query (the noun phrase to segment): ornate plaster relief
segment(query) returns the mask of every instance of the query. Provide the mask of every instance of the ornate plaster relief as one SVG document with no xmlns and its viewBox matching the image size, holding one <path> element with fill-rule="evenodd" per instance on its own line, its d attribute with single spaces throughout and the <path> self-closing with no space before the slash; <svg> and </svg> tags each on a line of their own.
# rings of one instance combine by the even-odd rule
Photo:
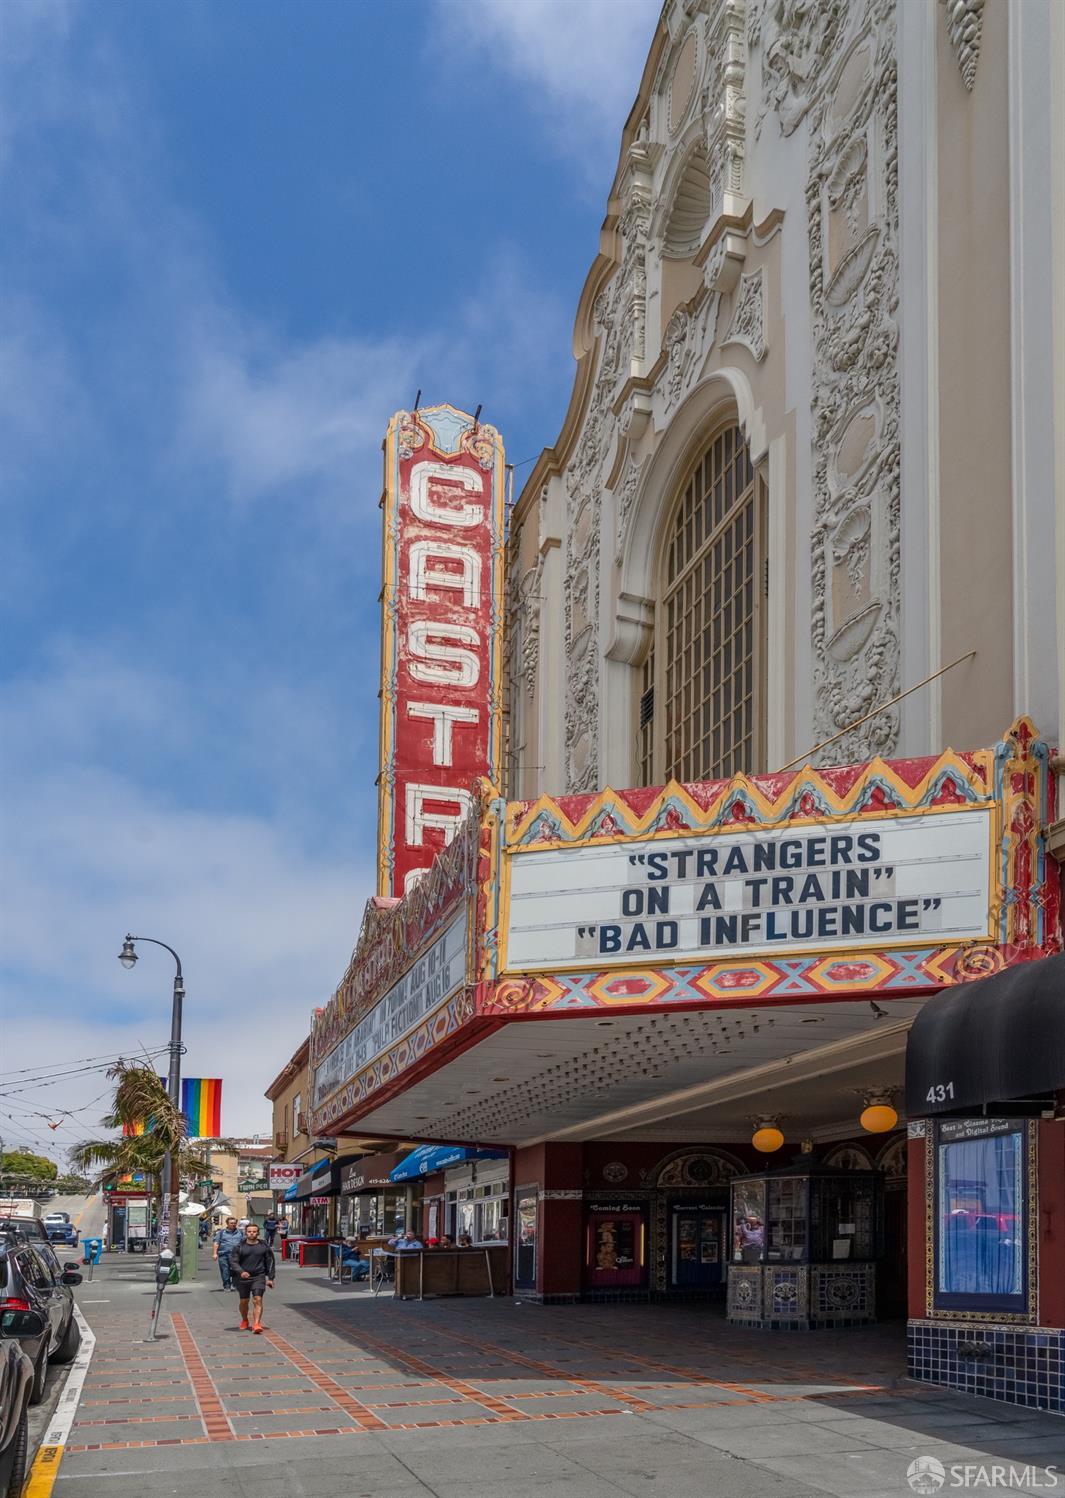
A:
<svg viewBox="0 0 1065 1498">
<path fill-rule="evenodd" d="M 898 353 L 898 246 L 895 0 L 771 0 L 761 15 L 762 94 L 785 136 L 805 121 L 809 140 L 807 187 L 812 328 L 813 500 L 812 557 L 815 733 L 826 740 L 899 692 L 900 447 Z M 890 753 L 898 741 L 899 713 L 889 709 L 848 733 L 819 754 L 821 761 L 838 763 Z"/>
<path fill-rule="evenodd" d="M 982 23 L 985 0 L 940 0 L 945 17 L 950 42 L 966 91 L 973 91 L 982 38 Z"/>
</svg>

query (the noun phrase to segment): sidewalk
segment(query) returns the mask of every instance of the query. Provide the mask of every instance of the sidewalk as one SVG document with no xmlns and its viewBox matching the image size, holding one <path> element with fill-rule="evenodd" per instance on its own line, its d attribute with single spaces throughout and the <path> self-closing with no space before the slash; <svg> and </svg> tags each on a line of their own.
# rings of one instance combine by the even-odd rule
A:
<svg viewBox="0 0 1065 1498">
<path fill-rule="evenodd" d="M 845 1333 L 788 1337 L 733 1329 L 704 1306 L 523 1306 L 510 1299 L 406 1303 L 327 1281 L 323 1271 L 280 1265 L 278 1288 L 267 1294 L 265 1334 L 239 1332 L 236 1294 L 222 1294 L 211 1261 L 203 1259 L 200 1280 L 166 1290 L 158 1342 L 145 1342 L 153 1290 L 148 1267 L 109 1261 L 77 1293 L 99 1342 L 55 1486 L 60 1498 L 98 1498 L 132 1498 L 169 1493 L 201 1498 L 248 1493 L 250 1498 L 378 1498 L 606 1498 L 661 1494 L 684 1498 L 907 1498 L 907 1468 L 917 1458 L 998 1468 L 1016 1472 L 1011 1490 L 1065 1494 L 1065 1478 L 1047 1476 L 1047 1465 L 1065 1469 L 1065 1420 L 915 1386 L 904 1379 L 902 1329 L 896 1325 Z"/>
</svg>

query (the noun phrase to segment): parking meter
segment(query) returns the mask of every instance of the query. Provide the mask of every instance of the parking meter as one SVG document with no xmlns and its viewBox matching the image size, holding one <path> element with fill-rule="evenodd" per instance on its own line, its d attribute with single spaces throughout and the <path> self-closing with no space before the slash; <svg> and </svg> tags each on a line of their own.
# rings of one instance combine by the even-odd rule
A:
<svg viewBox="0 0 1065 1498">
<path fill-rule="evenodd" d="M 175 1255 L 170 1249 L 164 1248 L 160 1253 L 156 1264 L 155 1273 L 156 1288 L 151 1316 L 151 1329 L 150 1336 L 146 1340 L 156 1341 L 157 1325 L 163 1294 L 175 1265 Z"/>
<path fill-rule="evenodd" d="M 103 1245 L 103 1238 L 89 1237 L 82 1240 L 83 1256 L 83 1263 L 90 1266 L 89 1280 L 92 1280 L 94 1267 L 101 1262 Z"/>
</svg>

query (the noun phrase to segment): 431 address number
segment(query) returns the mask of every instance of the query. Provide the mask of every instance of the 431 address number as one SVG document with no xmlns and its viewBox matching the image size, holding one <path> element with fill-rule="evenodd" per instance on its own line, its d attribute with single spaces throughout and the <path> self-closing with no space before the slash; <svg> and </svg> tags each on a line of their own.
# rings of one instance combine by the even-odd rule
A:
<svg viewBox="0 0 1065 1498">
<path fill-rule="evenodd" d="M 954 1085 L 951 1081 L 944 1084 L 935 1084 L 930 1087 L 926 1095 L 926 1100 L 930 1103 L 941 1103 L 954 1098 Z"/>
</svg>

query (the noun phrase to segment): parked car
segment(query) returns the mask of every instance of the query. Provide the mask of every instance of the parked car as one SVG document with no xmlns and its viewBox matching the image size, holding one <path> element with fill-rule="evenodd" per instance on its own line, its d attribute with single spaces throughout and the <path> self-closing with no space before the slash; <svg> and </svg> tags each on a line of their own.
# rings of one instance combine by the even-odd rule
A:
<svg viewBox="0 0 1065 1498">
<path fill-rule="evenodd" d="M 34 1369 L 32 1361 L 20 1339 L 44 1335 L 44 1317 L 36 1310 L 7 1310 L 0 1313 L 0 1498 L 21 1498 L 26 1480 L 29 1463 L 28 1411 L 34 1380 Z"/>
<path fill-rule="evenodd" d="M 0 1234 L 0 1314 L 9 1311 L 37 1311 L 45 1322 L 39 1334 L 19 1336 L 23 1347 L 31 1360 L 34 1376 L 30 1402 L 36 1404 L 43 1398 L 49 1362 L 60 1364 L 73 1361 L 80 1345 L 81 1335 L 74 1313 L 72 1287 L 82 1281 L 77 1263 L 61 1266 L 49 1244 L 18 1233 Z"/>
<path fill-rule="evenodd" d="M 69 1214 L 57 1212 L 46 1214 L 43 1221 L 48 1241 L 62 1243 L 71 1247 L 77 1247 L 79 1237 L 77 1228 L 71 1223 Z"/>
<path fill-rule="evenodd" d="M 0 1235 L 7 1233 L 14 1233 L 21 1236 L 47 1242 L 49 1237 L 42 1221 L 36 1217 L 12 1216 L 0 1216 Z"/>
</svg>

